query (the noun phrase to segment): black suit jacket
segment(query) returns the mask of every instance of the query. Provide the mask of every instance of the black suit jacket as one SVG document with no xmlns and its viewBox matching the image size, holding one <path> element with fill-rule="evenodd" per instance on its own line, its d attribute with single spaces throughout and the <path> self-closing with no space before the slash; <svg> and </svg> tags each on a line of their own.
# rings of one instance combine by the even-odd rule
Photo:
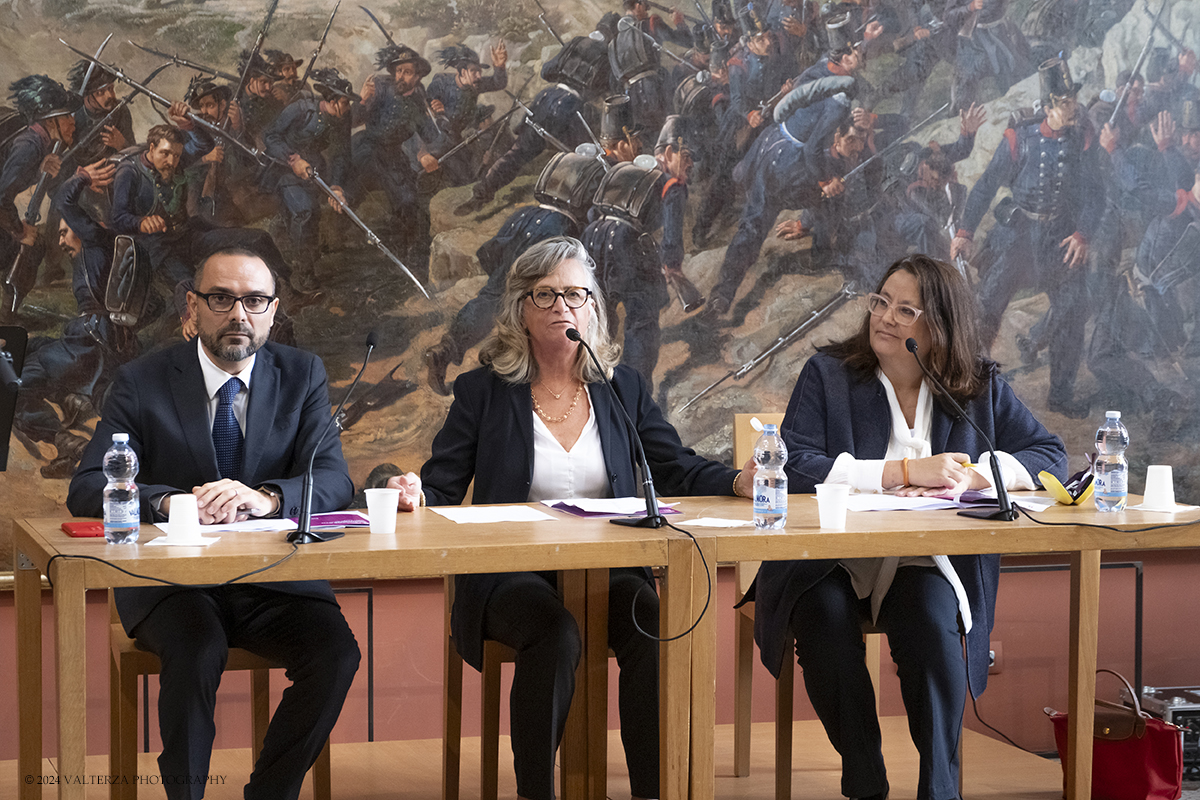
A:
<svg viewBox="0 0 1200 800">
<path fill-rule="evenodd" d="M 433 441 L 431 457 L 421 469 L 423 488 L 429 505 L 454 505 L 462 503 L 471 480 L 475 480 L 473 503 L 522 503 L 528 501 L 534 462 L 533 411 L 529 384 L 509 384 L 485 367 L 463 374 L 454 383 L 455 398 L 443 427 Z M 617 366 L 612 379 L 617 395 L 641 436 L 658 492 L 664 495 L 730 495 L 736 470 L 701 457 L 684 446 L 653 400 L 643 378 L 630 367 Z M 597 384 L 590 394 L 612 492 L 615 497 L 636 495 L 639 484 L 635 467 L 635 449 L 622 414 L 605 387 Z M 499 578 L 497 574 L 458 576 L 451 625 L 456 644 L 465 661 L 478 669 L 482 663 L 484 607 Z"/>
<path fill-rule="evenodd" d="M 195 342 L 181 344 L 147 355 L 120 368 L 114 381 L 101 418 L 70 485 L 67 507 L 74 516 L 102 516 L 102 493 L 106 483 L 101 464 L 113 433 L 126 432 L 139 461 L 138 481 L 144 522 L 154 519 L 149 499 L 168 492 L 186 492 L 220 477 L 208 419 L 207 396 Z M 253 488 L 268 483 L 281 490 L 283 516 L 296 516 L 299 510 L 303 476 L 312 449 L 331 413 L 324 367 L 316 355 L 268 341 L 258 352 L 251 377 L 246 424 L 242 482 Z M 314 464 L 313 511 L 343 509 L 354 494 L 338 436 L 330 434 L 322 444 Z M 116 590 L 116 599 L 123 625 L 129 632 L 163 599 L 178 590 L 174 586 Z M 263 584 L 280 591 L 333 600 L 332 591 L 324 580 Z"/>
</svg>

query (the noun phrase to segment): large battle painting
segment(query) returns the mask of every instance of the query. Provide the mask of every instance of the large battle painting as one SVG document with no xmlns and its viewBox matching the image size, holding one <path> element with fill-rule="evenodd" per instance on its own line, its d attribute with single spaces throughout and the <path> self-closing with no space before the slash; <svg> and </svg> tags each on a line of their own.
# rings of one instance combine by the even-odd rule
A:
<svg viewBox="0 0 1200 800">
<path fill-rule="evenodd" d="M 992 356 L 1027 404 L 1064 440 L 1079 470 L 1106 408 L 1120 409 L 1131 432 L 1132 490 L 1139 490 L 1146 463 L 1173 463 L 1180 496 L 1197 497 L 1197 376 L 1200 365 L 1200 93 L 1196 79 L 1200 5 L 1184 0 L 681 0 L 677 8 L 643 0 L 354 0 L 5 0 L 0 19 L 0 252 L 3 337 L 24 362 L 6 473 L 0 474 L 0 536 L 15 518 L 56 512 L 119 365 L 195 332 L 184 303 L 198 254 L 221 243 L 244 242 L 270 254 L 283 310 L 271 336 L 322 356 L 338 400 L 361 365 L 369 332 L 380 341 L 357 393 L 345 408 L 343 442 L 358 487 L 421 465 L 449 406 L 455 376 L 475 366 L 511 261 L 527 246 L 556 234 L 581 238 L 595 259 L 625 362 L 642 373 L 687 445 L 729 461 L 732 411 L 782 411 L 800 368 L 817 346 L 847 335 L 863 319 L 864 299 L 890 261 L 918 251 L 952 262 L 975 287 Z"/>
</svg>

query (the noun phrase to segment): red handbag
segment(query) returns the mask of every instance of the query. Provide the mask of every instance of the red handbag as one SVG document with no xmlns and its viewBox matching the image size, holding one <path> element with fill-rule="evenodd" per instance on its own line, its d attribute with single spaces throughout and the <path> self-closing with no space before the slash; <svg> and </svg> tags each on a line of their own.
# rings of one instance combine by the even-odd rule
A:
<svg viewBox="0 0 1200 800">
<path fill-rule="evenodd" d="M 1125 685 L 1133 702 L 1132 707 L 1096 699 L 1092 768 L 1092 800 L 1177 800 L 1181 795 L 1183 760 L 1181 728 L 1154 717 L 1142 710 L 1138 696 L 1126 679 L 1115 671 L 1100 669 L 1119 678 Z M 1068 767 L 1067 740 L 1068 715 L 1046 707 L 1045 712 L 1053 723 L 1056 745 L 1064 770 L 1064 793 Z"/>
</svg>

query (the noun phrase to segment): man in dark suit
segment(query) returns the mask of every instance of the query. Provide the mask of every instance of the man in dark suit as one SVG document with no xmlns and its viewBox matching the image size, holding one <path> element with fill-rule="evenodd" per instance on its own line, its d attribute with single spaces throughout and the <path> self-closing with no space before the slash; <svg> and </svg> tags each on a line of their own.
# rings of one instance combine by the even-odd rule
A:
<svg viewBox="0 0 1200 800">
<path fill-rule="evenodd" d="M 266 340 L 276 314 L 275 279 L 261 256 L 247 249 L 227 248 L 210 255 L 200 266 L 186 301 L 198 324 L 198 342 L 176 345 L 132 362 L 119 371 L 94 436 L 71 483 L 67 504 L 74 515 L 99 516 L 102 512 L 102 459 L 114 432 L 126 432 L 140 462 L 139 485 L 143 521 L 166 518 L 172 494 L 195 493 L 202 523 L 226 523 L 248 518 L 297 515 L 306 461 L 331 413 L 325 371 L 318 357 Z M 268 728 L 262 752 L 244 792 L 246 798 L 297 798 L 303 778 L 333 727 L 360 660 L 359 649 L 326 581 L 116 589 L 116 603 L 125 629 L 143 647 L 161 658 L 159 722 L 164 746 L 159 763 L 170 800 L 201 798 L 204 786 L 181 778 L 207 775 L 214 736 L 215 695 L 230 647 L 241 647 L 284 665 L 291 681 Z M 353 490 L 337 436 L 327 437 L 315 456 L 313 511 L 336 510 L 349 503 Z"/>
</svg>

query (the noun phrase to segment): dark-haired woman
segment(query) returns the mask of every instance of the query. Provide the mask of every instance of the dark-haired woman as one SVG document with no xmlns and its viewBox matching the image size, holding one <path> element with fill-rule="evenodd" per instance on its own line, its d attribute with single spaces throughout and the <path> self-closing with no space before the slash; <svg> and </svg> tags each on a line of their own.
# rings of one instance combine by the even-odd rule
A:
<svg viewBox="0 0 1200 800">
<path fill-rule="evenodd" d="M 968 423 L 944 409 L 905 342 L 913 338 L 928 366 L 982 429 L 995 439 L 1002 476 L 1008 489 L 1034 489 L 1042 469 L 1064 478 L 1067 459 L 1062 443 L 1036 420 L 982 353 L 974 298 L 964 278 L 945 263 L 918 254 L 894 263 L 867 302 L 869 311 L 859 331 L 846 340 L 824 347 L 804 365 L 781 428 L 790 455 L 786 469 L 793 492 L 812 492 L 816 483 L 843 483 L 861 492 L 950 495 L 991 486 L 988 446 Z M 984 689 L 999 567 L 998 555 L 920 557 L 764 562 L 756 579 L 756 635 L 764 665 L 777 676 L 787 642 L 794 638 L 809 697 L 842 761 L 842 792 L 850 798 L 886 798 L 888 789 L 874 695 L 864 660 L 861 621 L 870 620 L 887 633 L 920 763 L 917 797 L 922 800 L 958 798 L 958 748 L 965 690 L 976 696 Z"/>
</svg>

